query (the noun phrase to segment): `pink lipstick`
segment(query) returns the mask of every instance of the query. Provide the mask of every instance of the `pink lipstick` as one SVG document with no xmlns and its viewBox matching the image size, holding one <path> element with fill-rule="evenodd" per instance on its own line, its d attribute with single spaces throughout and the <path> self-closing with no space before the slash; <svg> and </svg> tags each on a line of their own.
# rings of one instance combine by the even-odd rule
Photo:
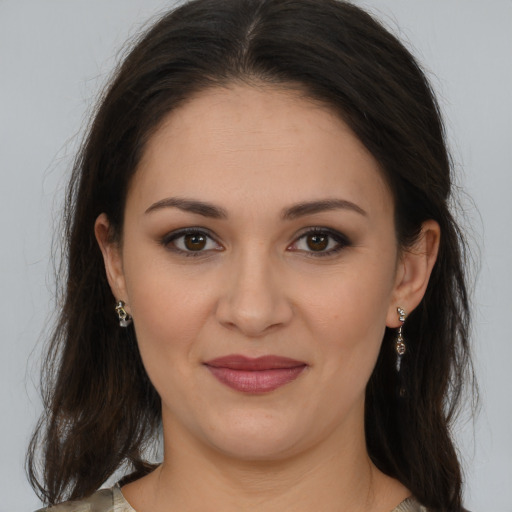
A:
<svg viewBox="0 0 512 512">
<path fill-rule="evenodd" d="M 274 355 L 264 356 L 257 358 L 250 358 L 240 355 L 230 355 L 208 361 L 204 364 L 213 375 L 222 383 L 238 391 L 249 393 L 263 393 L 272 391 L 296 379 L 308 365 L 304 362 Z"/>
</svg>

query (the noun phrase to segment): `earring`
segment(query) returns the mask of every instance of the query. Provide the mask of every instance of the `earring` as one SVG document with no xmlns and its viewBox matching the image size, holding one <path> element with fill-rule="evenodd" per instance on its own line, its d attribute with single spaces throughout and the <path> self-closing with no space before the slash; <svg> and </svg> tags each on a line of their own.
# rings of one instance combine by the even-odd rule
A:
<svg viewBox="0 0 512 512">
<path fill-rule="evenodd" d="M 125 304 L 124 301 L 121 300 L 120 299 L 115 307 L 115 310 L 118 316 L 119 321 L 119 325 L 122 327 L 127 327 L 132 323 L 132 319 L 131 317 L 124 308 Z"/>
<path fill-rule="evenodd" d="M 396 367 L 396 371 L 400 372 L 402 358 L 406 351 L 406 345 L 403 338 L 402 331 L 403 325 L 406 315 L 404 309 L 398 306 L 397 311 L 399 317 L 399 321 L 403 324 L 399 326 L 397 333 L 397 336 L 395 342 L 395 350 L 397 354 Z"/>
</svg>

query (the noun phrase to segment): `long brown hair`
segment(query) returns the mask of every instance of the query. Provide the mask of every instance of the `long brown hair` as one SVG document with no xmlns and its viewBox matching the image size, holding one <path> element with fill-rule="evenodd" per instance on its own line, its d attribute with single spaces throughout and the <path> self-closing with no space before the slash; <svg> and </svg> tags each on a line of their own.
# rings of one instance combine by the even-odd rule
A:
<svg viewBox="0 0 512 512">
<path fill-rule="evenodd" d="M 153 469 L 144 459 L 144 447 L 153 439 L 161 421 L 160 400 L 141 363 L 133 328 L 120 329 L 113 313 L 114 300 L 106 279 L 101 255 L 94 236 L 94 221 L 100 213 L 107 213 L 115 238 L 122 234 L 124 204 L 128 187 L 149 138 L 166 115 L 198 91 L 236 81 L 261 82 L 299 89 L 339 114 L 378 161 L 395 197 L 396 234 L 402 248 L 414 242 L 425 219 L 437 220 L 442 232 L 440 251 L 424 299 L 404 326 L 409 347 L 398 379 L 394 366 L 392 331 L 386 332 L 376 367 L 367 386 L 365 423 L 368 452 L 379 469 L 402 482 L 425 506 L 441 511 L 461 511 L 462 480 L 460 464 L 449 432 L 470 367 L 468 342 L 469 310 L 465 272 L 465 242 L 448 206 L 452 191 L 452 172 L 438 105 L 422 70 L 407 49 L 367 13 L 348 2 L 332 0 L 193 0 L 162 17 L 132 48 L 105 92 L 74 165 L 65 208 L 66 266 L 59 319 L 51 339 L 43 373 L 45 411 L 31 442 L 27 464 L 30 481 L 44 501 L 52 504 L 65 498 L 77 498 L 90 494 L 122 465 L 131 463 L 135 479 Z M 42 469 L 38 471 L 38 447 L 42 447 Z"/>
</svg>

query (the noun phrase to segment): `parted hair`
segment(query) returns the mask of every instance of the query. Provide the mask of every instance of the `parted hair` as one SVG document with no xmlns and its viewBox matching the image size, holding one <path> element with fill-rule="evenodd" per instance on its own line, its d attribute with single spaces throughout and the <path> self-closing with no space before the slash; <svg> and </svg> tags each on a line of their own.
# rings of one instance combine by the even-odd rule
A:
<svg viewBox="0 0 512 512">
<path fill-rule="evenodd" d="M 377 161 L 394 197 L 397 242 L 404 251 L 417 239 L 424 220 L 434 219 L 441 227 L 440 251 L 424 298 L 403 327 L 408 347 L 399 375 L 394 368 L 393 330 L 386 331 L 376 366 L 366 389 L 365 428 L 369 456 L 380 470 L 402 482 L 426 506 L 438 511 L 461 511 L 462 471 L 450 432 L 471 368 L 469 353 L 469 306 L 465 266 L 467 254 L 464 238 L 452 214 L 453 173 L 438 105 L 425 74 L 407 48 L 368 13 L 348 2 L 333 0 L 192 0 L 167 13 L 134 42 L 103 93 L 73 166 L 64 212 L 65 240 L 58 320 L 50 338 L 42 378 L 45 410 L 32 437 L 27 459 L 29 479 L 43 501 L 50 504 L 91 494 L 119 468 L 128 465 L 134 480 L 154 469 L 144 458 L 145 449 L 157 435 L 161 420 L 160 399 L 148 378 L 140 358 L 133 328 L 120 329 L 114 313 L 115 301 L 106 278 L 101 253 L 94 235 L 94 221 L 103 212 L 109 217 L 113 239 L 121 239 L 126 194 L 147 142 L 168 113 L 201 91 L 238 82 L 295 89 L 339 114 Z"/>
</svg>

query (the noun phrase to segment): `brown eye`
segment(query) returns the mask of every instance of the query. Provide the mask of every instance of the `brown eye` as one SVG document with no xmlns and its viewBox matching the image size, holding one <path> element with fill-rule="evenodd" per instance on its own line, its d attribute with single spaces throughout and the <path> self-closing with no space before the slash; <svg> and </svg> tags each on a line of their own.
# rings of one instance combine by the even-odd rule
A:
<svg viewBox="0 0 512 512">
<path fill-rule="evenodd" d="M 315 257 L 322 257 L 333 256 L 337 253 L 350 246 L 351 243 L 347 236 L 340 232 L 331 228 L 313 227 L 297 239 L 293 244 L 288 247 L 288 250 L 301 252 L 308 256 Z"/>
<path fill-rule="evenodd" d="M 198 233 L 191 233 L 193 234 L 188 234 L 183 237 L 184 244 L 187 249 L 191 251 L 200 251 L 204 249 L 207 243 L 207 238 L 204 234 Z"/>
<path fill-rule="evenodd" d="M 199 256 L 211 254 L 214 251 L 222 251 L 223 247 L 207 232 L 199 229 L 189 228 L 191 229 L 180 230 L 170 233 L 161 240 L 161 244 L 167 249 L 180 255 L 185 256 Z"/>
<path fill-rule="evenodd" d="M 324 251 L 328 247 L 329 243 L 329 236 L 326 234 L 309 234 L 306 239 L 306 243 L 309 249 L 313 251 Z"/>
</svg>

